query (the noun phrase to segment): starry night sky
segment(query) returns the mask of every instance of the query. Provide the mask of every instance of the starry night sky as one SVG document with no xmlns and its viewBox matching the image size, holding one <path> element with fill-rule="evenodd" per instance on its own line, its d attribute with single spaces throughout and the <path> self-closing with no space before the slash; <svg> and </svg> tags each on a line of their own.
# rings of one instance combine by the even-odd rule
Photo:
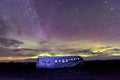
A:
<svg viewBox="0 0 120 80">
<path fill-rule="evenodd" d="M 24 61 L 33 58 L 35 58 L 40 55 L 49 55 L 53 56 L 62 55 L 77 55 L 82 56 L 85 60 L 110 59 L 120 59 L 120 36 L 119 38 L 120 32 L 120 0 L 0 0 L 0 61 L 10 61 L 12 60 L 17 61 L 22 60 Z"/>
</svg>

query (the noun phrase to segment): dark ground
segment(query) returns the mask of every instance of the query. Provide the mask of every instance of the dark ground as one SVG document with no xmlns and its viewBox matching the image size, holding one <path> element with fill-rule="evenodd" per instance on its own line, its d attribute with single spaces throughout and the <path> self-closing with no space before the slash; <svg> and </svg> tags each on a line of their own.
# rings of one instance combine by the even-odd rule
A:
<svg viewBox="0 0 120 80">
<path fill-rule="evenodd" d="M 86 61 L 84 66 L 81 67 L 79 66 L 71 68 L 55 69 L 36 69 L 36 64 L 34 63 L 12 63 L 14 62 L 8 63 L 0 63 L 0 80 L 120 80 L 120 60 L 110 60 L 108 61 Z"/>
</svg>

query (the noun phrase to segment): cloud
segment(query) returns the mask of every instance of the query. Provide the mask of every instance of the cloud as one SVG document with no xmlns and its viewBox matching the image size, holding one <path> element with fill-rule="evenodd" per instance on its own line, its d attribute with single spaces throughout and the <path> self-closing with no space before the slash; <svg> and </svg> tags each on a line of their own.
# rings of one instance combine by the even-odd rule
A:
<svg viewBox="0 0 120 80">
<path fill-rule="evenodd" d="M 0 47 L 0 57 L 27 57 L 36 55 L 38 52 L 41 52 L 37 50 L 32 49 L 34 50 L 30 49 L 26 50 L 18 49 L 12 49 L 4 47 Z"/>
<path fill-rule="evenodd" d="M 65 52 L 75 54 L 81 54 L 79 53 L 90 54 L 100 54 L 102 53 L 98 52 L 97 53 L 92 51 L 91 49 L 68 49 L 66 50 L 61 50 L 62 53 L 62 51 Z"/>
<path fill-rule="evenodd" d="M 18 49 L 14 49 L 10 51 L 40 51 L 38 49 L 34 49 L 28 48 L 22 48 Z"/>
<path fill-rule="evenodd" d="M 106 47 L 101 47 L 98 49 L 104 49 L 109 48 L 113 48 L 115 46 L 104 46 Z"/>
<path fill-rule="evenodd" d="M 43 52 L 50 52 L 50 50 L 44 49 L 37 49 L 25 48 L 22 48 L 18 49 L 13 49 L 10 51 L 16 55 L 13 56 L 30 56 L 28 57 L 33 56 L 34 56 L 39 54 Z"/>
<path fill-rule="evenodd" d="M 17 51 L 15 52 L 20 51 L 30 51 L 28 52 L 32 51 L 45 52 L 51 51 L 47 49 L 37 49 L 25 48 L 21 48 L 19 49 L 13 49 L 10 51 Z"/>
<path fill-rule="evenodd" d="M 91 53 L 93 52 L 89 49 L 83 49 L 85 50 L 80 50 L 79 52 L 79 50 L 75 52 L 80 53 Z"/>
<path fill-rule="evenodd" d="M 25 43 L 22 42 L 17 40 L 6 38 L 0 37 L 0 46 L 9 47 L 17 47 Z"/>
<path fill-rule="evenodd" d="M 111 50 L 115 51 L 120 51 L 120 49 L 118 48 L 115 48 Z"/>
<path fill-rule="evenodd" d="M 2 37 L 0 37 L 0 57 L 4 57 L 15 56 L 22 56 L 21 52 L 20 54 L 18 54 L 13 52 L 12 49 L 15 48 L 16 48 L 21 45 L 24 44 L 23 42 L 16 40 Z"/>
</svg>

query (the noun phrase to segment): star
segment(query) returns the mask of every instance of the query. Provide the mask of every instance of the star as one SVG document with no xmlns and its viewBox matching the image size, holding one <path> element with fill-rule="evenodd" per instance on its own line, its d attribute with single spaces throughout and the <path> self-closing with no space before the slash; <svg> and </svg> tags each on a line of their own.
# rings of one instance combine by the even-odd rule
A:
<svg viewBox="0 0 120 80">
<path fill-rule="evenodd" d="M 32 9 L 30 6 L 29 10 L 31 11 Z"/>
<path fill-rule="evenodd" d="M 109 2 L 105 1 L 103 2 L 106 4 Z"/>
<path fill-rule="evenodd" d="M 63 5 L 63 2 L 61 1 L 60 0 L 59 5 Z"/>
<path fill-rule="evenodd" d="M 10 2 L 10 0 L 7 0 L 7 2 Z"/>
<path fill-rule="evenodd" d="M 75 8 L 75 12 L 78 12 L 80 10 L 77 8 Z"/>
<path fill-rule="evenodd" d="M 4 14 L 3 19 L 6 20 L 7 20 L 7 18 Z"/>
<path fill-rule="evenodd" d="M 114 10 L 114 8 L 112 7 L 109 9 Z"/>
</svg>

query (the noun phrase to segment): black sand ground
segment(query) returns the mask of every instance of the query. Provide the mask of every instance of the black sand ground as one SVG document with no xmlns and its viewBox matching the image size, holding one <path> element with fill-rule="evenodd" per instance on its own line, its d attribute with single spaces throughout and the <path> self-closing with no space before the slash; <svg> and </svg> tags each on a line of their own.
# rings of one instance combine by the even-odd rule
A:
<svg viewBox="0 0 120 80">
<path fill-rule="evenodd" d="M 120 60 L 110 60 L 108 61 L 86 61 L 84 66 L 81 67 L 79 66 L 71 68 L 55 69 L 36 69 L 36 64 L 34 63 L 12 63 L 14 62 L 8 63 L 0 63 L 0 80 L 120 80 Z"/>
</svg>

